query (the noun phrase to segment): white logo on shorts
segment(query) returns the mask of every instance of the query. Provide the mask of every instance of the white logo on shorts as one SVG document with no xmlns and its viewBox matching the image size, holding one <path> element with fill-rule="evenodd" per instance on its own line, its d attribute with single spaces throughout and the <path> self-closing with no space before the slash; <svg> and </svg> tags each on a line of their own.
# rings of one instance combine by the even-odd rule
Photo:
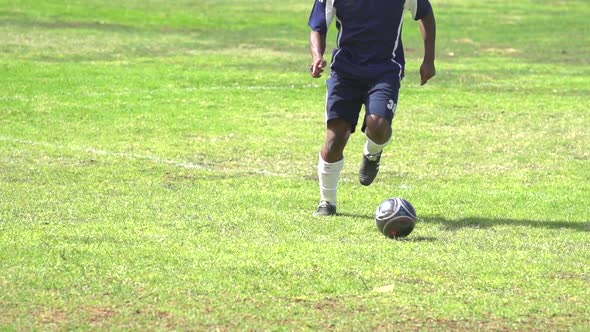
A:
<svg viewBox="0 0 590 332">
<path fill-rule="evenodd" d="M 392 112 L 393 116 L 395 116 L 396 108 L 397 106 L 395 102 L 391 99 L 390 99 L 386 107 Z"/>
<path fill-rule="evenodd" d="M 387 108 L 393 112 L 395 112 L 396 105 L 392 99 L 390 99 L 387 105 Z"/>
</svg>

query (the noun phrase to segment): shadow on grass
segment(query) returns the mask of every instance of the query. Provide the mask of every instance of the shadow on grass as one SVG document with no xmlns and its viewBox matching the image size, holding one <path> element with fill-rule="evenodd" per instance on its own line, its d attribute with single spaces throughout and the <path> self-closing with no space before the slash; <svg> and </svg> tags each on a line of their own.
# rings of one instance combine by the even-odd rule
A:
<svg viewBox="0 0 590 332">
<path fill-rule="evenodd" d="M 374 215 L 368 214 L 352 213 L 346 212 L 340 213 L 342 212 L 338 212 L 336 216 L 337 217 L 348 217 L 362 219 L 367 219 L 372 220 L 374 219 Z"/>
<path fill-rule="evenodd" d="M 421 222 L 433 224 L 440 224 L 442 228 L 451 231 L 458 230 L 464 228 L 483 228 L 481 229 L 491 228 L 497 225 L 509 225 L 514 226 L 537 227 L 552 229 L 569 229 L 584 232 L 590 232 L 590 221 L 582 222 L 550 221 L 518 219 L 497 219 L 477 217 L 469 217 L 458 219 L 449 220 L 439 216 L 423 216 L 419 218 Z"/>
<path fill-rule="evenodd" d="M 497 225 L 503 225 L 548 228 L 549 229 L 569 229 L 582 232 L 590 232 L 590 221 L 580 222 L 552 221 L 517 219 L 509 219 L 474 217 L 469 217 L 458 219 L 449 219 L 439 216 L 419 216 L 418 223 L 435 224 L 439 224 L 444 230 L 455 231 L 464 228 L 476 228 L 484 229 L 491 228 Z M 348 217 L 361 219 L 374 220 L 374 215 L 366 214 L 343 212 L 345 213 L 338 213 L 336 217 Z M 436 239 L 414 239 L 414 241 L 432 241 Z"/>
<path fill-rule="evenodd" d="M 391 239 L 395 241 L 408 242 L 434 242 L 439 240 L 435 237 L 421 236 L 415 236 L 411 235 L 404 238 Z M 369 222 L 374 222 L 375 215 L 368 214 L 352 213 L 346 212 L 342 213 L 338 212 L 336 217 L 344 217 L 361 219 L 365 219 L 371 221 Z"/>
<path fill-rule="evenodd" d="M 439 239 L 435 237 L 421 236 L 414 236 L 414 234 L 410 234 L 409 236 L 405 238 L 401 238 L 395 239 L 395 241 L 410 242 L 434 242 L 439 240 Z"/>
</svg>

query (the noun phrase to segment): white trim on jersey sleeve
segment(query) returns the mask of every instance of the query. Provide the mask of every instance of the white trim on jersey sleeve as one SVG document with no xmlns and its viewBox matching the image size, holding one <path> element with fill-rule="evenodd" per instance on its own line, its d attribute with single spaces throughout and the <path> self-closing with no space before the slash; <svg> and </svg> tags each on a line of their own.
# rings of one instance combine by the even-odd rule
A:
<svg viewBox="0 0 590 332">
<path fill-rule="evenodd" d="M 418 4 L 418 0 L 406 0 L 404 4 L 404 9 L 405 9 L 409 10 L 412 14 L 413 19 L 416 19 L 417 15 Z"/>
<path fill-rule="evenodd" d="M 325 7 L 326 5 L 325 13 L 326 23 L 326 27 L 329 28 L 335 16 L 336 10 L 333 4 L 334 0 L 325 0 L 326 2 Z"/>
</svg>

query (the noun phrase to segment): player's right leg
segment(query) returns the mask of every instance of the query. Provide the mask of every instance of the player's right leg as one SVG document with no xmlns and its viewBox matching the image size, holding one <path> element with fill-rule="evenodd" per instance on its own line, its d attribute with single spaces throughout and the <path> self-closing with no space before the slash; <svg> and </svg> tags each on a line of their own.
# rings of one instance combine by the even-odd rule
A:
<svg viewBox="0 0 590 332">
<path fill-rule="evenodd" d="M 356 126 L 363 101 L 363 94 L 356 81 L 340 77 L 336 72 L 332 72 L 331 76 L 327 83 L 326 114 L 326 139 L 319 156 L 318 167 L 318 172 L 320 195 L 320 203 L 314 215 L 327 216 L 336 214 L 338 181 L 344 164 L 344 149 L 352 132 Z"/>
<path fill-rule="evenodd" d="M 339 177 L 344 164 L 344 157 L 343 152 L 351 133 L 350 128 L 350 124 L 341 118 L 336 118 L 328 121 L 326 133 L 326 141 L 319 155 L 318 168 L 318 173 L 320 193 L 320 203 L 315 213 L 318 216 L 327 216 L 336 214 L 337 192 Z"/>
</svg>

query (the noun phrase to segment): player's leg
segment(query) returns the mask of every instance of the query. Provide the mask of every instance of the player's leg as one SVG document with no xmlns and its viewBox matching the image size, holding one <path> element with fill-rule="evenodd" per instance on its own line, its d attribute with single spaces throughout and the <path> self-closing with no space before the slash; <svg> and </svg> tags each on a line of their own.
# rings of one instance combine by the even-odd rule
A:
<svg viewBox="0 0 590 332">
<path fill-rule="evenodd" d="M 378 81 L 377 80 L 368 93 L 366 103 L 366 113 L 363 126 L 363 130 L 367 136 L 367 140 L 364 147 L 363 156 L 359 174 L 359 180 L 362 185 L 370 185 L 378 174 L 382 152 L 385 147 L 389 144 L 392 134 L 392 122 L 397 106 L 399 90 L 399 81 L 395 75 L 387 75 Z"/>
<path fill-rule="evenodd" d="M 326 216 L 336 214 L 338 181 L 344 164 L 344 149 L 352 132 L 356 126 L 362 102 L 362 92 L 353 81 L 340 78 L 334 71 L 327 83 L 327 90 L 326 117 L 327 125 L 325 142 L 319 155 L 318 168 L 318 172 L 320 195 L 320 203 L 314 215 Z"/>
<path fill-rule="evenodd" d="M 341 118 L 335 118 L 328 121 L 326 133 L 326 138 L 325 143 L 320 152 L 318 166 L 318 172 L 320 195 L 320 203 L 315 214 L 324 216 L 336 214 L 337 196 L 337 192 L 339 177 L 344 164 L 344 156 L 343 152 L 351 133 L 350 124 Z"/>
<path fill-rule="evenodd" d="M 366 186 L 370 185 L 376 177 L 378 173 L 383 149 L 388 145 L 391 137 L 392 130 L 389 121 L 384 117 L 372 114 L 374 115 L 368 115 L 366 121 L 367 127 L 365 131 L 367 138 L 364 148 L 361 166 L 359 172 L 359 179 L 360 183 Z"/>
</svg>

